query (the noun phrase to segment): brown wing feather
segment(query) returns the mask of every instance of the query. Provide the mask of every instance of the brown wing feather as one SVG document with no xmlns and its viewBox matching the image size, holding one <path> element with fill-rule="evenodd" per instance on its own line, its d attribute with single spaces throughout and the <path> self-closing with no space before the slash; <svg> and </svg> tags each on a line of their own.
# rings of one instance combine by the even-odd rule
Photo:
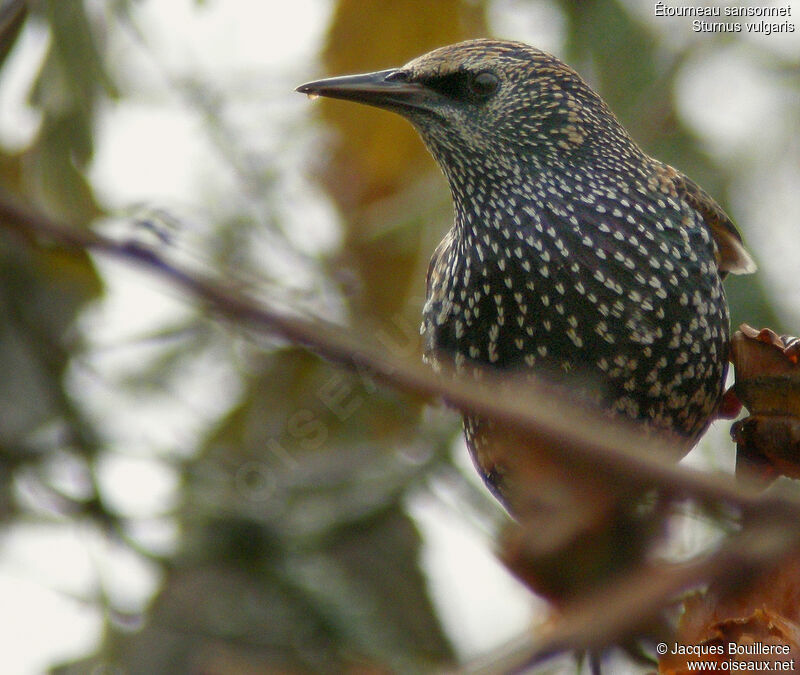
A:
<svg viewBox="0 0 800 675">
<path fill-rule="evenodd" d="M 665 166 L 679 195 L 702 216 L 711 231 L 718 248 L 717 255 L 717 263 L 721 273 L 746 274 L 755 272 L 757 267 L 753 259 L 744 246 L 740 235 L 728 216 L 720 206 L 699 186 L 693 181 L 671 167 Z"/>
</svg>

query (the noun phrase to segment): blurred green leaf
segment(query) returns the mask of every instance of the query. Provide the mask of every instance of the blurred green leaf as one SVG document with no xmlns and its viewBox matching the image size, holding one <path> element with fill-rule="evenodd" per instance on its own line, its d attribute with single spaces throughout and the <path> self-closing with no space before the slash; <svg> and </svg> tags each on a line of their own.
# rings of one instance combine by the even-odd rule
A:
<svg viewBox="0 0 800 675">
<path fill-rule="evenodd" d="M 88 255 L 47 248 L 46 242 L 26 242 L 3 231 L 0 236 L 0 360 L 4 374 L 0 382 L 0 464 L 10 468 L 3 486 L 3 501 L 14 504 L 10 488 L 19 467 L 25 465 L 27 479 L 50 491 L 49 453 L 57 450 L 78 454 L 85 460 L 93 457 L 99 448 L 98 436 L 64 381 L 71 359 L 81 351 L 82 341 L 75 327 L 80 312 L 103 293 L 101 282 Z M 95 93 L 101 89 L 93 79 L 99 72 L 77 54 L 65 46 L 68 41 L 79 52 L 94 52 L 92 57 L 99 65 L 99 54 L 78 41 L 92 40 L 81 4 L 72 2 L 36 4 L 12 16 L 10 24 L 1 24 L 0 66 L 6 66 L 5 57 L 24 26 L 52 4 L 49 25 L 51 36 L 50 51 L 34 85 L 33 105 L 43 113 L 43 123 L 30 145 L 13 155 L 0 154 L 0 179 L 4 188 L 20 200 L 43 201 L 63 219 L 86 226 L 99 212 L 90 187 L 82 171 L 91 158 Z M 13 11 L 17 3 L 5 3 L 2 12 Z M 65 504 L 54 489 L 55 503 Z M 74 64 L 65 68 L 63 58 Z M 0 19 L 10 17 L 0 12 Z"/>
</svg>

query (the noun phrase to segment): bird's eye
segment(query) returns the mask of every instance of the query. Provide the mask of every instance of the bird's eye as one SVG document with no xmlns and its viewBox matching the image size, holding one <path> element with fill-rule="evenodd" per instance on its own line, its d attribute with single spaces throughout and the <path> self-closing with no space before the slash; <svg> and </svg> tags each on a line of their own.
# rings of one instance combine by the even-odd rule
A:
<svg viewBox="0 0 800 675">
<path fill-rule="evenodd" d="M 470 90 L 475 97 L 484 100 L 490 97 L 497 89 L 499 85 L 499 78 L 494 74 L 488 71 L 484 71 L 478 73 L 472 77 L 469 83 Z"/>
<path fill-rule="evenodd" d="M 421 78 L 421 82 L 426 86 L 455 101 L 462 101 L 472 103 L 482 103 L 491 97 L 496 91 L 500 82 L 498 76 L 488 71 L 482 71 L 474 75 L 466 70 L 459 70 L 449 73 Z"/>
</svg>

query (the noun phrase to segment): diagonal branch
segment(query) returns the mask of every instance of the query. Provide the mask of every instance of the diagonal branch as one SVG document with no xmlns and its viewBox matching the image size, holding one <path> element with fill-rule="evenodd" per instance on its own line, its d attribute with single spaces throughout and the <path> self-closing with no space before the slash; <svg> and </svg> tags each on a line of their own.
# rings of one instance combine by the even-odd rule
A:
<svg viewBox="0 0 800 675">
<path fill-rule="evenodd" d="M 258 301 L 219 280 L 180 268 L 150 249 L 132 241 L 118 241 L 92 230 L 68 226 L 47 216 L 15 204 L 8 195 L 0 195 L 0 226 L 36 245 L 50 245 L 78 251 L 88 251 L 133 264 L 167 280 L 195 300 L 238 325 L 284 338 L 344 367 L 368 373 L 380 383 L 432 400 L 443 398 L 456 408 L 470 411 L 537 434 L 549 440 L 576 459 L 591 463 L 634 484 L 659 487 L 669 494 L 692 497 L 702 502 L 723 502 L 749 512 L 770 513 L 773 518 L 800 519 L 800 498 L 792 491 L 777 486 L 768 495 L 753 486 L 737 484 L 731 477 L 700 472 L 674 464 L 675 450 L 666 440 L 644 435 L 625 421 L 612 420 L 599 412 L 556 397 L 545 384 L 527 381 L 516 385 L 487 368 L 480 381 L 448 372 L 436 374 L 413 358 L 397 355 L 358 336 L 372 334 L 366 330 L 352 331 L 326 321 L 290 315 Z"/>
</svg>

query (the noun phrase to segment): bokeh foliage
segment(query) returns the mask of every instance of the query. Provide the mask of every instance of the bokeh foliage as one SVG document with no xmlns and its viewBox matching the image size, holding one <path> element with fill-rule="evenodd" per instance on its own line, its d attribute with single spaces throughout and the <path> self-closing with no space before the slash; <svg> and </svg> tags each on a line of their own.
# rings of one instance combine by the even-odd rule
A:
<svg viewBox="0 0 800 675">
<path fill-rule="evenodd" d="M 128 672 L 424 671 L 457 658 L 429 597 L 420 563 L 421 538 L 406 508 L 408 495 L 424 488 L 432 471 L 458 476 L 448 452 L 459 431 L 455 415 L 444 425 L 423 415 L 419 400 L 374 386 L 366 373 L 344 372 L 292 345 L 254 344 L 234 328 L 196 330 L 214 320 L 199 310 L 177 327 L 157 366 L 141 365 L 158 388 L 163 383 L 168 354 L 190 361 L 215 349 L 236 373 L 241 391 L 189 452 L 171 459 L 181 472 L 180 495 L 172 514 L 180 532 L 174 553 L 138 551 L 161 566 L 164 583 L 135 630 L 106 597 L 107 631 L 98 653 L 59 669 L 64 673 L 84 673 L 96 666 L 117 666 Z M 8 524 L 29 516 L 82 518 L 126 542 L 135 523 L 107 504 L 95 480 L 98 457 L 115 452 L 115 440 L 84 415 L 81 392 L 68 389 L 65 373 L 72 360 L 85 356 L 83 338 L 74 325 L 82 310 L 104 292 L 91 258 L 16 239 L 0 230 L 0 365 L 0 517 Z M 314 157 L 318 180 L 341 215 L 341 246 L 312 262 L 349 324 L 373 332 L 390 350 L 419 351 L 416 334 L 427 258 L 450 222 L 450 204 L 445 184 L 411 128 L 401 120 L 375 110 L 323 101 L 316 120 L 331 133 Z M 83 228 L 103 214 L 85 174 L 93 155 L 98 106 L 120 94 L 108 71 L 103 21 L 125 21 L 125 3 L 90 21 L 80 0 L 34 2 L 1 27 L 0 68 L 26 20 L 47 29 L 50 39 L 29 103 L 42 116 L 38 133 L 22 151 L 0 153 L 0 179 L 3 189 Z M 676 112 L 674 82 L 688 51 L 672 52 L 620 2 L 565 0 L 556 4 L 564 19 L 564 59 L 588 76 L 646 150 L 687 172 L 724 202 L 735 167 L 715 165 Z M 357 72 L 397 65 L 435 46 L 492 32 L 486 17 L 490 0 L 401 1 L 384 3 L 337 0 L 320 55 L 327 73 Z M 777 325 L 763 288 L 753 280 L 730 287 L 735 321 Z M 50 480 L 52 459 L 67 454 L 85 475 L 83 494 L 65 494 Z M 219 242 L 244 242 L 252 222 L 245 204 L 234 204 L 216 233 Z M 16 487 L 23 475 L 49 497 L 37 506 L 19 499 Z M 235 277 L 237 254 L 225 259 L 211 243 L 204 257 Z M 185 96 L 186 102 L 202 100 L 202 89 Z M 209 136 L 220 133 L 209 116 Z M 274 189 L 264 173 L 264 193 Z"/>
<path fill-rule="evenodd" d="M 80 350 L 81 336 L 72 329 L 81 310 L 102 293 L 102 284 L 88 256 L 65 253 L 45 247 L 34 248 L 4 231 L 0 232 L 0 361 L 3 373 L 0 385 L 0 519 L 10 521 L 23 515 L 13 495 L 14 476 L 30 468 L 46 470 L 55 452 L 65 451 L 85 466 L 99 450 L 96 431 L 82 413 L 79 404 L 67 391 L 64 378 L 71 357 Z M 67 3 L 50 3 L 26 9 L 25 3 L 6 3 L 0 46 L 0 66 L 4 67 L 26 21 L 52 23 L 51 38 L 29 101 L 42 117 L 38 134 L 27 147 L 15 153 L 0 153 L 0 184 L 3 190 L 38 204 L 51 213 L 86 228 L 100 212 L 83 172 L 91 158 L 93 110 L 104 84 L 106 94 L 112 92 L 80 2 L 67 12 Z M 93 509 L 88 493 L 86 503 L 72 502 L 68 510 L 73 513 Z"/>
</svg>

